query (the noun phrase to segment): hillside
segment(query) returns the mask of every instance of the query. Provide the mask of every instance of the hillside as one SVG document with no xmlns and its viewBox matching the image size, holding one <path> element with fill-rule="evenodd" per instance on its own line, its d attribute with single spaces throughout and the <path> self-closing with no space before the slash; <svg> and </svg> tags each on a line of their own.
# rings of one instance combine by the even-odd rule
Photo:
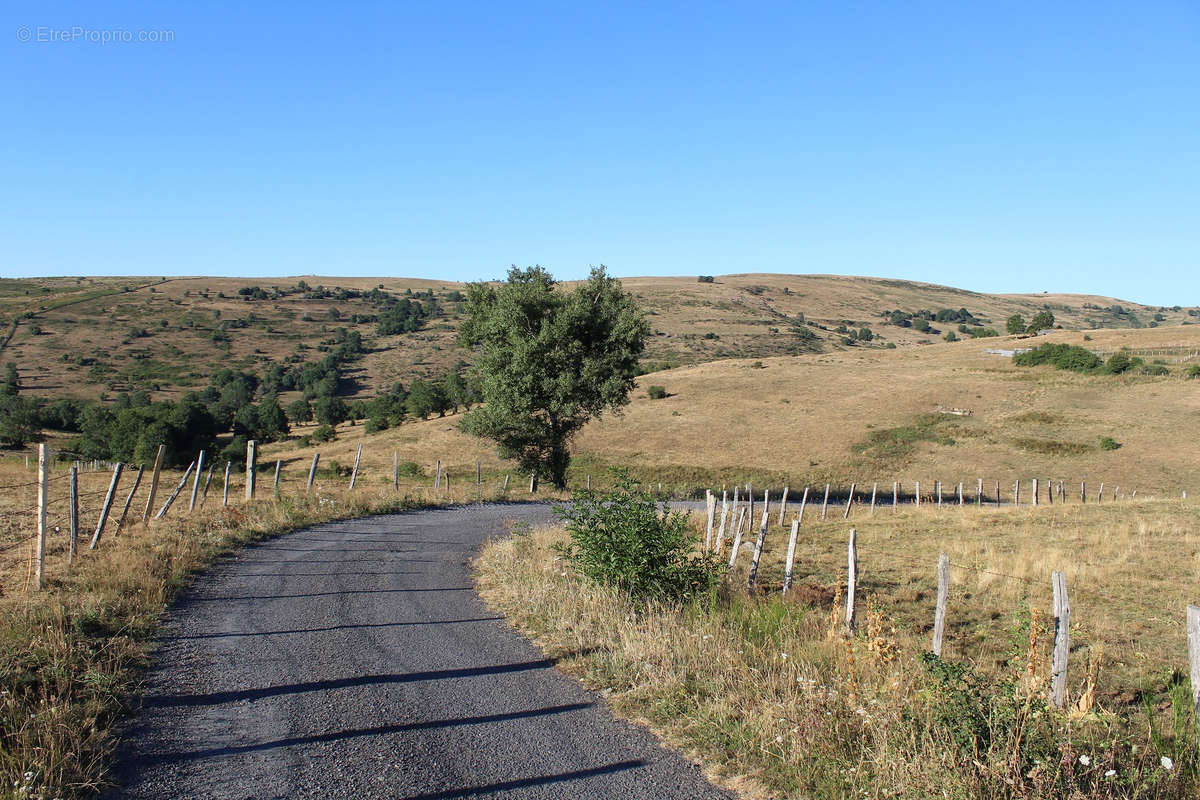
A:
<svg viewBox="0 0 1200 800">
<path fill-rule="evenodd" d="M 440 376 L 467 354 L 453 343 L 462 305 L 456 300 L 463 284 L 418 279 L 308 278 L 177 278 L 73 278 L 0 280 L 0 360 L 17 363 L 24 391 L 34 395 L 94 398 L 139 389 L 166 400 L 205 386 L 211 372 L 224 367 L 261 373 L 271 363 L 314 359 L 330 347 L 339 328 L 361 334 L 368 353 L 353 365 L 340 392 L 347 397 L 371 396 L 396 382 Z M 888 324 L 886 313 L 967 309 L 973 319 L 970 327 L 989 327 L 1003 334 L 1007 317 L 1017 312 L 1027 319 L 1048 308 L 1063 327 L 1084 329 L 1149 325 L 1172 327 L 1197 319 L 1194 309 L 1157 309 L 1108 298 L 1077 295 L 988 295 L 951 288 L 896 280 L 812 275 L 746 275 L 717 276 L 710 284 L 690 278 L 630 278 L 623 281 L 647 310 L 654 333 L 644 360 L 648 369 L 699 364 L 727 358 L 761 358 L 814 351 L 857 352 L 938 342 L 959 323 L 932 323 L 936 333 Z M 391 299 L 431 292 L 439 311 L 415 332 L 378 336 L 375 320 L 382 306 L 371 290 L 386 292 Z M 869 328 L 873 339 L 848 343 L 847 334 Z"/>
<path fill-rule="evenodd" d="M 1123 496 L 1171 497 L 1186 489 L 1200 494 L 1200 458 L 1186 435 L 1200 422 L 1200 391 L 1184 374 L 1200 347 L 1200 325 L 1181 328 L 1096 331 L 1090 334 L 1061 331 L 1038 340 L 1081 344 L 1105 353 L 1127 347 L 1147 361 L 1166 361 L 1170 375 L 1081 375 L 1048 367 L 1017 368 L 1008 357 L 986 353 L 985 348 L 1031 344 L 1015 337 L 939 344 L 921 348 L 860 350 L 793 357 L 727 360 L 644 375 L 626 412 L 588 424 L 576 442 L 572 483 L 582 483 L 586 474 L 599 477 L 608 465 L 621 464 L 646 479 L 680 489 L 748 480 L 780 486 L 862 485 L 922 482 L 925 492 L 939 479 L 948 487 L 962 480 L 970 491 L 980 477 L 991 492 L 998 480 L 1007 501 L 1015 479 L 1064 479 L 1077 497 L 1080 480 L 1087 480 L 1092 494 L 1105 482 L 1107 496 L 1118 486 Z M 476 461 L 483 463 L 484 492 L 490 495 L 513 466 L 496 458 L 490 443 L 467 436 L 457 429 L 458 415 L 449 415 L 366 435 L 363 425 L 339 425 L 337 441 L 309 446 L 291 442 L 264 447 L 264 460 L 282 459 L 287 480 L 301 480 L 314 452 L 320 450 L 322 463 L 351 464 L 358 444 L 363 444 L 362 473 L 368 485 L 390 482 L 393 452 L 431 477 L 439 458 L 451 472 L 456 486 L 474 482 Z M 669 397 L 651 401 L 645 391 L 648 384 L 664 385 Z M 1121 445 L 1115 450 L 1101 449 L 1100 440 L 1107 435 Z M 971 412 L 963 417 L 945 412 L 952 408 Z"/>
</svg>

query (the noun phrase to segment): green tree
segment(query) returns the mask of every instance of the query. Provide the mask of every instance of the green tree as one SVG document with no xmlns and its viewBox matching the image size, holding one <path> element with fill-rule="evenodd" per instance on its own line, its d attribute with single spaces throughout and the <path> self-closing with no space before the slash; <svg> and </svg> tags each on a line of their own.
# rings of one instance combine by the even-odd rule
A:
<svg viewBox="0 0 1200 800">
<path fill-rule="evenodd" d="M 289 420 L 293 422 L 307 422 L 313 420 L 313 411 L 311 405 L 307 399 L 301 398 L 289 404 L 286 410 L 286 414 Z"/>
<path fill-rule="evenodd" d="M 633 297 L 601 267 L 593 269 L 589 279 L 570 292 L 559 291 L 551 274 L 538 266 L 525 269 L 511 268 L 506 282 L 497 286 L 481 283 L 469 285 L 466 318 L 460 332 L 460 341 L 476 350 L 475 366 L 480 376 L 483 405 L 464 417 L 463 428 L 470 433 L 496 441 L 501 457 L 516 458 L 520 468 L 537 478 L 545 474 L 557 488 L 565 488 L 571 438 L 589 419 L 627 404 L 649 328 Z"/>
<path fill-rule="evenodd" d="M 1020 314 L 1015 314 L 1008 318 L 1006 325 L 1008 334 L 1021 334 L 1026 332 L 1027 328 L 1026 324 L 1023 318 Z"/>
<path fill-rule="evenodd" d="M 334 426 L 346 419 L 348 415 L 348 409 L 345 402 L 341 398 L 333 397 L 318 397 L 313 403 L 313 413 L 317 421 L 324 425 Z"/>
<path fill-rule="evenodd" d="M 443 413 L 446 409 L 445 393 L 439 385 L 418 378 L 411 384 L 405 401 L 407 413 L 423 420 L 433 413 Z"/>
<path fill-rule="evenodd" d="M 18 394 L 20 387 L 18 370 L 14 362 L 8 362 L 5 366 L 5 373 L 3 382 L 0 386 L 0 394 L 14 396 Z"/>
<path fill-rule="evenodd" d="M 1055 321 L 1054 315 L 1049 310 L 1043 310 L 1033 317 L 1028 326 L 1026 332 L 1031 333 L 1036 333 L 1041 330 L 1052 328 Z"/>
</svg>

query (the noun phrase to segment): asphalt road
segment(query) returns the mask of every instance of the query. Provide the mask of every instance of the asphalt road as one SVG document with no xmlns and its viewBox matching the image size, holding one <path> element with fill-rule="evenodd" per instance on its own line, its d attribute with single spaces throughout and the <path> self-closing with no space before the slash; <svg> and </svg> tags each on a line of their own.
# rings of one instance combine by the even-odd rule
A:
<svg viewBox="0 0 1200 800">
<path fill-rule="evenodd" d="M 646 730 L 614 719 L 600 698 L 554 668 L 537 649 L 486 607 L 473 591 L 467 560 L 486 538 L 503 533 L 505 520 L 542 521 L 551 513 L 541 505 L 487 505 L 400 514 L 321 525 L 246 548 L 203 575 L 170 611 L 143 692 L 143 708 L 124 730 L 110 797 L 151 798 L 655 798 L 732 798 L 709 784 L 688 760 L 661 747 Z"/>
</svg>

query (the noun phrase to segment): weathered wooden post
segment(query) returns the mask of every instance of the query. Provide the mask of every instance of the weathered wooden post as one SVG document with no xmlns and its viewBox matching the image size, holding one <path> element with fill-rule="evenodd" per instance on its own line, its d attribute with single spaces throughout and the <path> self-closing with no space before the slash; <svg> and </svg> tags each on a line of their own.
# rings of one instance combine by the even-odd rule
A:
<svg viewBox="0 0 1200 800">
<path fill-rule="evenodd" d="M 398 480 L 399 476 L 398 472 L 399 468 L 398 455 L 398 451 L 394 450 L 393 459 L 393 492 L 398 492 Z"/>
<path fill-rule="evenodd" d="M 959 481 L 957 489 L 958 500 L 958 504 L 960 507 L 964 505 L 963 487 L 963 482 Z"/>
<path fill-rule="evenodd" d="M 441 488 L 441 480 L 442 468 L 441 461 L 439 458 L 436 463 L 434 489 L 437 490 Z M 533 477 L 531 474 L 531 487 L 532 487 L 533 481 Z M 532 488 L 529 490 L 532 492 Z"/>
<path fill-rule="evenodd" d="M 201 450 L 198 455 L 194 481 L 189 504 L 189 513 L 194 512 L 196 505 L 205 455 L 205 451 Z"/>
<path fill-rule="evenodd" d="M 995 489 L 996 505 L 998 509 L 1001 504 L 1000 486 L 998 480 L 995 483 Z"/>
<path fill-rule="evenodd" d="M 976 502 L 977 507 L 982 507 L 983 485 L 983 480 L 980 476 L 977 481 L 977 493 L 976 497 L 977 503 Z"/>
<path fill-rule="evenodd" d="M 37 541 L 36 546 L 35 589 L 41 590 L 43 586 L 47 520 L 48 488 L 48 479 L 47 446 L 41 442 L 38 446 L 37 481 Z"/>
<path fill-rule="evenodd" d="M 914 502 L 915 507 L 919 508 L 921 500 L 920 483 L 921 482 L 915 481 Z"/>
<path fill-rule="evenodd" d="M 1086 504 L 1086 481 L 1082 481 L 1081 484 L 1081 495 L 1080 493 L 1081 501 L 1080 499 L 1081 504 Z"/>
<path fill-rule="evenodd" d="M 875 508 L 877 491 L 878 487 L 878 483 L 874 481 L 871 495 L 870 506 L 870 513 L 873 515 Z"/>
<path fill-rule="evenodd" d="M 1052 479 L 1047 479 L 1046 485 L 1047 489 L 1048 503 L 1053 506 L 1054 500 L 1054 488 Z"/>
<path fill-rule="evenodd" d="M 1065 481 L 1060 479 L 1059 484 L 1059 495 L 1060 503 L 1065 504 Z"/>
<path fill-rule="evenodd" d="M 715 518 L 715 496 L 710 490 L 706 489 L 707 524 L 704 548 L 705 552 L 710 552 L 712 548 L 712 541 Z"/>
<path fill-rule="evenodd" d="M 1014 483 L 1013 502 L 1014 507 L 1019 506 L 1019 497 L 1020 481 L 1018 480 Z"/>
<path fill-rule="evenodd" d="M 477 459 L 477 475 L 476 473 L 477 481 L 477 495 L 481 500 L 482 494 L 481 471 L 481 460 Z"/>
<path fill-rule="evenodd" d="M 756 578 L 758 567 L 769 522 L 769 490 L 765 490 L 763 504 L 761 520 L 748 575 L 747 590 L 753 589 Z"/>
<path fill-rule="evenodd" d="M 722 548 L 726 527 L 729 508 L 727 491 L 723 491 L 721 515 L 714 546 L 714 552 L 719 557 L 722 552 Z"/>
<path fill-rule="evenodd" d="M 1194 719 L 1200 730 L 1200 606 L 1188 604 L 1186 611 L 1186 626 L 1190 668 L 1190 674 Z"/>
<path fill-rule="evenodd" d="M 940 657 L 942 653 L 946 610 L 948 599 L 949 577 L 949 561 L 947 553 L 941 553 L 938 560 L 937 571 L 938 591 L 931 648 L 934 655 Z"/>
<path fill-rule="evenodd" d="M 1070 610 L 1065 575 L 1062 571 L 1054 571 L 1052 577 L 1055 629 L 1051 684 L 1051 698 L 1054 705 L 1060 709 L 1064 707 L 1067 695 L 1066 683 L 1070 641 L 1069 636 Z"/>
<path fill-rule="evenodd" d="M 754 513 L 754 499 L 752 487 L 750 482 L 746 482 L 745 488 L 746 498 L 748 502 L 748 513 L 749 515 L 748 526 L 753 525 Z"/>
<path fill-rule="evenodd" d="M 591 490 L 590 474 L 585 475 L 585 487 L 587 491 Z"/>
<path fill-rule="evenodd" d="M 71 466 L 69 473 L 69 543 L 68 566 L 72 565 L 76 553 L 78 534 L 78 470 L 76 466 Z"/>
<path fill-rule="evenodd" d="M 738 517 L 734 539 L 731 548 L 731 553 L 729 561 L 729 569 L 733 568 L 741 545 L 743 534 L 743 524 L 746 516 L 747 508 L 744 504 L 740 510 Z"/>
<path fill-rule="evenodd" d="M 536 493 L 537 489 L 537 476 L 536 472 L 530 474 L 530 478 L 529 493 L 532 494 Z M 447 481 L 448 484 L 448 478 Z"/>
<path fill-rule="evenodd" d="M 252 439 L 247 442 L 245 499 L 247 502 L 252 501 L 255 493 L 256 473 L 257 441 Z"/>
<path fill-rule="evenodd" d="M 506 474 L 502 490 L 505 494 L 507 493 L 510 479 L 510 474 Z"/>
<path fill-rule="evenodd" d="M 858 563 L 857 559 L 856 536 L 856 530 L 852 527 L 849 534 L 848 555 L 848 573 L 846 615 L 846 629 L 848 634 L 854 634 L 856 623 L 856 616 L 855 599 Z"/>
<path fill-rule="evenodd" d="M 273 481 L 273 486 L 272 490 L 275 497 L 278 498 L 279 494 L 279 487 L 281 468 L 281 460 L 277 459 L 274 472 Z"/>
<path fill-rule="evenodd" d="M 842 519 L 846 519 L 848 518 L 853 501 L 856 484 L 852 482 L 850 488 Z"/>
<path fill-rule="evenodd" d="M 306 485 L 306 494 L 310 492 L 312 487 L 320 456 L 319 452 L 315 452 L 311 463 Z"/>
<path fill-rule="evenodd" d="M 899 486 L 899 482 L 893 482 L 893 487 L 892 508 L 894 512 L 898 510 L 898 502 Z"/>
<path fill-rule="evenodd" d="M 200 500 L 200 507 L 202 508 L 206 500 L 210 485 L 212 481 L 214 464 L 210 462 L 209 468 L 206 477 Z"/>
<path fill-rule="evenodd" d="M 1097 495 L 1097 499 L 1096 502 L 1098 503 L 1102 502 L 1105 482 L 1101 482 L 1099 488 Z"/>
<path fill-rule="evenodd" d="M 349 487 L 352 491 L 355 487 L 357 475 L 361 458 L 362 444 L 359 444 L 356 453 L 352 469 L 352 474 L 350 480 Z"/>
<path fill-rule="evenodd" d="M 1038 506 L 1039 502 L 1039 483 L 1038 478 L 1032 478 L 1032 506 Z"/>
<path fill-rule="evenodd" d="M 114 530 L 114 538 L 117 537 L 122 529 L 136 492 L 140 485 L 145 468 L 144 466 L 139 465 L 138 471 L 131 489 L 123 506 L 123 508 Z"/>
<path fill-rule="evenodd" d="M 803 517 L 807 501 L 809 490 L 810 489 L 806 486 L 802 494 L 802 498 L 799 511 L 797 518 L 798 521 L 802 522 Z"/>
<path fill-rule="evenodd" d="M 123 469 L 123 463 L 119 462 L 114 467 L 113 475 L 104 500 L 95 532 L 90 542 L 89 549 L 95 549 L 100 539 L 111 509 L 112 504 L 115 498 L 116 491 Z"/>
<path fill-rule="evenodd" d="M 787 485 L 783 491 L 779 513 L 778 526 L 783 527 L 784 525 L 784 521 L 788 498 L 789 488 Z"/>
<path fill-rule="evenodd" d="M 940 508 L 942 504 L 942 491 L 941 484 L 940 480 L 936 480 L 935 483 L 936 507 Z"/>
<path fill-rule="evenodd" d="M 154 517 L 155 520 L 164 517 L 175 500 L 185 487 L 192 470 L 197 462 L 193 461 L 189 465 L 182 478 L 163 505 Z"/>
<path fill-rule="evenodd" d="M 157 450 L 153 468 L 149 493 L 143 515 L 143 522 L 148 521 L 152 510 L 156 495 L 159 481 L 161 468 L 165 453 L 165 445 L 160 444 Z"/>
<path fill-rule="evenodd" d="M 828 482 L 825 488 L 825 494 L 824 499 L 822 505 L 821 516 L 821 520 L 825 520 L 827 508 L 830 489 L 830 485 Z"/>
<path fill-rule="evenodd" d="M 229 481 L 231 466 L 231 461 L 227 461 L 226 467 L 224 473 L 223 498 L 222 503 L 223 507 L 227 507 L 228 503 L 229 487 Z"/>
<path fill-rule="evenodd" d="M 793 566 L 795 550 L 800 522 L 798 518 L 793 520 L 786 553 L 784 583 L 783 584 L 782 592 L 785 593 L 791 588 L 793 577 Z"/>
</svg>

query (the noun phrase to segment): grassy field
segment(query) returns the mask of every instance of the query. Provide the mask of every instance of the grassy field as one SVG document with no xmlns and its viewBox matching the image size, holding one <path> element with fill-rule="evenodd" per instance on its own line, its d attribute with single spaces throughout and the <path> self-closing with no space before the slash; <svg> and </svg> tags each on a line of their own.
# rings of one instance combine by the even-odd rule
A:
<svg viewBox="0 0 1200 800">
<path fill-rule="evenodd" d="M 858 520 L 861 590 L 856 636 L 842 635 L 847 522 L 805 523 L 798 548 L 795 591 L 779 594 L 785 533 L 773 524 L 756 593 L 743 589 L 748 551 L 717 597 L 681 606 L 632 601 L 613 590 L 583 581 L 553 547 L 566 538 L 562 529 L 548 528 L 490 544 L 475 564 L 483 597 L 541 644 L 548 655 L 598 690 L 618 713 L 644 723 L 703 765 L 708 776 L 750 798 L 900 798 L 1193 797 L 1197 787 L 1197 738 L 1188 689 L 1184 605 L 1194 599 L 1197 508 L 1175 501 L 1081 508 L 880 512 Z M 1067 709 L 1059 713 L 1045 703 L 1050 667 L 1052 568 L 1066 570 L 1072 609 L 1072 648 Z M 945 649 L 941 660 L 926 657 L 934 607 L 936 559 L 943 550 L 953 563 Z"/>
</svg>

